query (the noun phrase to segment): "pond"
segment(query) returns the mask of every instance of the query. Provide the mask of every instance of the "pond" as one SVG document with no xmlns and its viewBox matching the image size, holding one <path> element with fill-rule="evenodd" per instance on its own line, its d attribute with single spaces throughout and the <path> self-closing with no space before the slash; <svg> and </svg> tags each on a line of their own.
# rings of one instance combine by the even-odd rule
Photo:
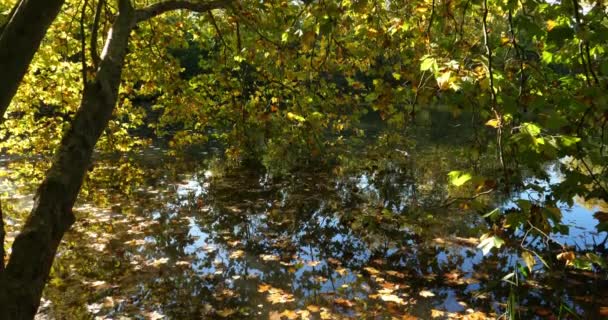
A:
<svg viewBox="0 0 608 320">
<path fill-rule="evenodd" d="M 366 138 L 345 144 L 332 160 L 277 175 L 258 166 L 236 166 L 226 163 L 221 149 L 210 146 L 177 156 L 159 147 L 137 153 L 99 156 L 74 211 L 79 219 L 61 243 L 37 318 L 42 319 L 199 319 L 203 318 L 314 319 L 394 319 L 499 318 L 513 305 L 520 318 L 600 318 L 607 312 L 607 273 L 597 268 L 582 272 L 563 267 L 562 261 L 537 262 L 526 277 L 521 277 L 521 243 L 537 241 L 537 247 L 552 250 L 543 240 L 520 234 L 505 235 L 506 245 L 485 255 L 478 247 L 480 236 L 494 227 L 479 208 L 508 208 L 518 199 L 535 199 L 537 191 L 490 192 L 476 196 L 476 207 L 463 200 L 476 190 L 460 190 L 449 185 L 448 173 L 453 170 L 467 170 L 489 175 L 501 170 L 492 147 L 478 148 L 459 125 L 438 128 L 432 124 L 405 131 L 378 130 Z M 605 203 L 589 203 L 576 198 L 573 206 L 562 205 L 563 223 L 569 225 L 569 234 L 552 234 L 554 240 L 580 251 L 606 252 L 606 233 L 597 230 L 598 221 L 594 216 Z M 31 192 L 39 181 L 18 179 L 14 172 L 19 165 L 21 177 L 38 165 L 30 159 L 3 159 L 2 200 L 8 215 L 9 241 L 23 221 L 31 204 Z M 560 179 L 559 165 L 547 166 L 553 184 Z"/>
</svg>

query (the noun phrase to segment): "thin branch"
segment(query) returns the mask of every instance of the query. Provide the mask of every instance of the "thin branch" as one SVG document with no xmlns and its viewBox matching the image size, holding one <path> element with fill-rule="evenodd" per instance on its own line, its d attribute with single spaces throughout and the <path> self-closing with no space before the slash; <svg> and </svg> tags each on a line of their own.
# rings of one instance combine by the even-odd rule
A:
<svg viewBox="0 0 608 320">
<path fill-rule="evenodd" d="M 490 189 L 476 194 L 470 197 L 462 198 L 463 197 L 458 198 L 454 198 L 450 200 L 439 206 L 439 207 L 444 208 L 448 207 L 457 202 L 462 201 L 471 201 L 479 197 L 492 193 L 496 189 Z"/>
<path fill-rule="evenodd" d="M 215 29 L 218 36 L 222 42 L 224 46 L 225 50 L 226 48 L 230 49 L 228 46 L 227 42 L 226 42 L 213 14 L 212 11 L 208 11 L 208 15 L 211 22 Z"/>
<path fill-rule="evenodd" d="M 88 4 L 88 0 L 84 0 L 81 11 L 80 24 L 80 31 L 81 35 L 80 39 L 81 49 L 81 55 L 82 73 L 83 89 L 87 84 L 87 75 L 86 52 L 86 40 L 85 27 L 86 9 Z"/>
<path fill-rule="evenodd" d="M 97 70 L 100 60 L 100 59 L 97 47 L 98 32 L 100 27 L 99 22 L 100 24 L 101 13 L 103 9 L 105 0 L 98 0 L 93 23 L 90 40 L 90 52 L 93 63 L 94 69 Z"/>
<path fill-rule="evenodd" d="M 171 0 L 157 3 L 148 6 L 144 8 L 137 9 L 135 13 L 135 22 L 138 23 L 152 18 L 162 14 L 173 10 L 184 9 L 196 12 L 206 12 L 215 9 L 228 7 L 232 4 L 233 0 L 214 0 L 206 2 L 196 2 L 180 0 Z"/>
<path fill-rule="evenodd" d="M 431 41 L 431 30 L 435 14 L 435 0 L 432 0 L 432 7 L 431 14 L 427 28 L 426 33 L 426 34 L 430 44 Z"/>
<path fill-rule="evenodd" d="M 497 142 L 499 155 L 499 159 L 505 175 L 505 179 L 507 180 L 506 168 L 506 164 L 504 160 L 504 155 L 502 141 L 502 135 L 503 119 L 501 114 L 497 109 L 497 101 L 495 89 L 494 85 L 492 57 L 492 49 L 489 42 L 489 33 L 487 25 L 487 19 L 489 11 L 488 9 L 487 0 L 483 0 L 483 18 L 482 23 L 484 40 L 484 44 L 485 44 L 488 62 L 488 67 L 489 79 L 491 95 L 491 109 L 495 116 L 498 121 L 497 132 Z"/>
</svg>

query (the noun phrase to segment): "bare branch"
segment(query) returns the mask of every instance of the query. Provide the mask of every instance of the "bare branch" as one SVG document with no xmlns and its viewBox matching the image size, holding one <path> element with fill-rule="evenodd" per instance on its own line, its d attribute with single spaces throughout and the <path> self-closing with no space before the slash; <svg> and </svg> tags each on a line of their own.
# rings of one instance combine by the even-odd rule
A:
<svg viewBox="0 0 608 320">
<path fill-rule="evenodd" d="M 171 0 L 153 4 L 144 8 L 136 9 L 135 18 L 136 23 L 144 21 L 172 10 L 185 9 L 196 12 L 206 12 L 213 9 L 224 8 L 230 5 L 233 0 L 215 0 L 204 2 L 199 2 L 180 0 Z"/>
</svg>

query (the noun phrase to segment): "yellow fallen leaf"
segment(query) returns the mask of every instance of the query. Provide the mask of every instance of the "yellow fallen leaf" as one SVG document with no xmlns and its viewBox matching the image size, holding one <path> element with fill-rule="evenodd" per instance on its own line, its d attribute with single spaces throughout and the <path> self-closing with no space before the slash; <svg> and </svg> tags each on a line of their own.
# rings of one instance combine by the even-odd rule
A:
<svg viewBox="0 0 608 320">
<path fill-rule="evenodd" d="M 320 308 L 318 306 L 314 305 L 309 305 L 305 308 L 311 312 L 315 312 L 315 313 L 320 311 Z"/>
<path fill-rule="evenodd" d="M 292 320 L 299 318 L 298 314 L 295 311 L 291 310 L 284 310 L 280 315 L 289 319 Z"/>
<path fill-rule="evenodd" d="M 236 310 L 227 308 L 224 308 L 224 309 L 216 311 L 216 314 L 221 317 L 226 318 L 236 313 Z"/>
<path fill-rule="evenodd" d="M 342 298 L 336 298 L 334 301 L 334 303 L 344 307 L 352 308 L 354 304 L 350 301 L 350 300 Z"/>
<path fill-rule="evenodd" d="M 258 292 L 263 293 L 268 291 L 271 287 L 270 285 L 266 284 L 262 284 L 258 285 Z"/>
<path fill-rule="evenodd" d="M 393 294 L 387 294 L 383 295 L 380 295 L 380 299 L 386 302 L 393 302 L 399 304 L 405 304 L 404 300 L 401 298 Z"/>
<path fill-rule="evenodd" d="M 427 290 L 423 290 L 419 292 L 419 295 L 426 298 L 428 297 L 432 297 L 436 295 L 432 292 Z"/>
<path fill-rule="evenodd" d="M 231 259 L 237 259 L 243 257 L 245 252 L 242 250 L 237 250 L 233 252 L 232 252 L 229 257 Z"/>
<path fill-rule="evenodd" d="M 370 273 L 371 275 L 375 275 L 379 273 L 380 273 L 380 271 L 372 267 L 364 267 L 363 269 Z"/>
</svg>

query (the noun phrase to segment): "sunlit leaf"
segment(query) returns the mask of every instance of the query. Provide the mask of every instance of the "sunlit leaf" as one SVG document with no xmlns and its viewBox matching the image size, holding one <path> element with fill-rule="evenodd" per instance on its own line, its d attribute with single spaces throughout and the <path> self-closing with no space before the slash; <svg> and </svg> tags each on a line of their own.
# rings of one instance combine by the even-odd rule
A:
<svg viewBox="0 0 608 320">
<path fill-rule="evenodd" d="M 449 180 L 451 184 L 457 187 L 464 185 L 467 182 L 472 179 L 472 178 L 471 174 L 460 171 L 452 171 L 448 173 Z"/>
<path fill-rule="evenodd" d="M 532 271 L 533 268 L 536 263 L 536 261 L 534 257 L 534 255 L 527 251 L 523 251 L 521 256 L 523 260 L 529 271 Z"/>
</svg>

